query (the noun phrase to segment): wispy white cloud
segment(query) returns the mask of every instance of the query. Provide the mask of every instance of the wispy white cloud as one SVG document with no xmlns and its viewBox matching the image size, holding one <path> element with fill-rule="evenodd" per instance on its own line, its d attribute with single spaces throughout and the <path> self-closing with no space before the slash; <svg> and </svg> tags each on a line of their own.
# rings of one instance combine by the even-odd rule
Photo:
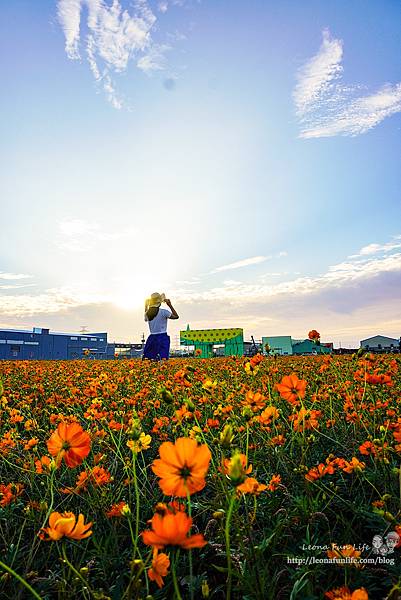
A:
<svg viewBox="0 0 401 600">
<path fill-rule="evenodd" d="M 107 231 L 99 224 L 95 222 L 90 222 L 80 219 L 71 219 L 60 222 L 58 226 L 59 232 L 56 242 L 57 247 L 68 252 L 74 252 L 81 253 L 91 251 L 96 243 L 120 241 L 123 239 L 134 238 L 136 231 L 133 227 L 122 228 L 117 231 Z"/>
<path fill-rule="evenodd" d="M 33 287 L 37 285 L 37 284 L 32 283 L 30 284 L 12 284 L 0 285 L 0 290 L 12 290 L 24 288 Z"/>
<path fill-rule="evenodd" d="M 57 10 L 59 22 L 64 32 L 66 53 L 69 58 L 75 60 L 80 58 L 81 37 L 83 37 L 87 60 L 97 84 L 102 87 L 109 102 L 118 110 L 126 104 L 117 89 L 114 79 L 116 75 L 127 71 L 130 60 L 135 61 L 138 68 L 148 74 L 152 71 L 165 69 L 166 63 L 165 53 L 170 49 L 170 45 L 158 43 L 153 39 L 153 33 L 157 19 L 146 0 L 135 0 L 132 5 L 131 13 L 122 7 L 120 0 L 58 0 Z M 81 18 L 85 7 L 87 11 L 87 19 L 85 33 L 81 32 L 83 28 Z M 159 11 L 163 13 L 167 8 L 167 2 L 159 4 Z"/>
<path fill-rule="evenodd" d="M 0 272 L 0 279 L 3 280 L 18 280 L 31 278 L 33 277 L 32 275 L 15 273 L 4 272 Z"/>
<path fill-rule="evenodd" d="M 393 85 L 387 83 L 373 93 L 359 95 L 361 87 L 357 85 L 345 86 L 342 82 L 343 69 L 342 65 L 343 53 L 343 42 L 339 39 L 332 38 L 328 30 L 324 30 L 322 44 L 317 54 L 311 59 L 298 71 L 297 82 L 293 95 L 297 115 L 301 129 L 300 138 L 310 138 L 329 137 L 337 135 L 354 136 L 365 133 L 380 123 L 386 118 L 401 111 L 401 83 Z"/>
<path fill-rule="evenodd" d="M 392 250 L 401 248 L 401 236 L 398 235 L 393 237 L 391 241 L 383 244 L 373 243 L 367 245 L 361 248 L 357 254 L 352 255 L 348 258 L 357 258 L 379 253 L 379 252 L 386 253 L 391 252 Z"/>
<path fill-rule="evenodd" d="M 168 8 L 168 2 L 166 1 L 160 1 L 158 4 L 158 10 L 163 13 L 167 12 Z"/>
<path fill-rule="evenodd" d="M 137 67 L 143 71 L 148 74 L 154 71 L 160 70 L 164 70 L 166 66 L 167 60 L 165 54 L 171 47 L 165 44 L 159 45 L 154 44 L 146 54 L 140 58 L 137 62 Z"/>
<path fill-rule="evenodd" d="M 326 272 L 314 277 L 309 276 L 299 277 L 292 280 L 280 282 L 275 284 L 265 284 L 262 277 L 257 284 L 234 281 L 230 281 L 230 285 L 221 285 L 202 292 L 189 291 L 181 296 L 183 301 L 216 300 L 226 300 L 244 302 L 267 301 L 279 296 L 293 297 L 297 295 L 304 295 L 320 293 L 331 290 L 339 289 L 356 283 L 362 280 L 367 280 L 386 273 L 401 273 L 401 252 L 386 253 L 384 248 L 382 256 L 373 256 L 367 255 L 362 259 L 359 254 L 357 259 L 350 259 L 328 267 Z"/>
<path fill-rule="evenodd" d="M 67 55 L 70 59 L 79 59 L 79 47 L 80 27 L 80 23 L 82 0 L 59 0 L 57 12 L 59 21 L 63 29 L 65 37 L 65 48 Z"/>
<path fill-rule="evenodd" d="M 90 234 L 99 230 L 99 225 L 96 223 L 89 223 L 81 219 L 71 219 L 59 223 L 59 227 L 60 233 L 66 236 L 79 236 L 87 234 Z"/>
<path fill-rule="evenodd" d="M 75 306 L 79 306 L 82 302 L 67 292 L 60 290 L 50 289 L 38 294 L 9 294 L 0 296 L 0 310 L 3 316 L 7 316 L 20 317 L 34 315 L 40 315 L 59 312 Z"/>
<path fill-rule="evenodd" d="M 264 256 L 257 256 L 244 259 L 231 263 L 217 267 L 211 272 L 214 273 L 241 268 L 252 265 L 258 264 L 266 261 L 272 257 Z"/>
<path fill-rule="evenodd" d="M 285 257 L 289 254 L 285 251 L 280 251 L 274 255 L 270 255 L 264 256 L 260 255 L 244 259 L 231 263 L 217 267 L 209 273 L 213 274 L 224 271 L 236 269 L 258 264 L 265 262 L 274 258 L 280 258 Z"/>
<path fill-rule="evenodd" d="M 199 277 L 195 277 L 195 276 L 188 280 L 177 280 L 175 283 L 178 285 L 199 285 L 200 281 L 201 281 Z"/>
<path fill-rule="evenodd" d="M 324 30 L 322 43 L 318 53 L 301 68 L 298 73 L 298 81 L 294 93 L 294 99 L 298 116 L 303 119 L 307 113 L 311 112 L 321 102 L 321 97 L 329 91 L 333 86 L 333 82 L 339 78 L 343 70 L 341 64 L 343 53 L 343 44 L 341 40 L 336 39 L 332 39 L 328 30 Z"/>
</svg>

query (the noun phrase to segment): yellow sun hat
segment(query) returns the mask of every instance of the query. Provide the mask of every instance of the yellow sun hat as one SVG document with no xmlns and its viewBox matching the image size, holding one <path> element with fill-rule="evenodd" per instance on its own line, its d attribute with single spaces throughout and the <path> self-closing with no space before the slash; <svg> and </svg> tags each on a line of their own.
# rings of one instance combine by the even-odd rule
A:
<svg viewBox="0 0 401 600">
<path fill-rule="evenodd" d="M 163 293 L 161 294 L 156 292 L 151 294 L 150 298 L 148 298 L 147 303 L 149 307 L 149 308 L 154 307 L 160 307 L 160 306 L 165 299 L 165 294 Z"/>
</svg>

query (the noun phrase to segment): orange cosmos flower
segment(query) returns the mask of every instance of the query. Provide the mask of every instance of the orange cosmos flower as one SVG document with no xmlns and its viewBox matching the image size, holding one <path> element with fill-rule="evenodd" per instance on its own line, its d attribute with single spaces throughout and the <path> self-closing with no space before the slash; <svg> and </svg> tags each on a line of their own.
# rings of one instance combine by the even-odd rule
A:
<svg viewBox="0 0 401 600">
<path fill-rule="evenodd" d="M 359 472 L 365 469 L 365 463 L 361 461 L 359 461 L 356 457 L 352 457 L 351 461 L 345 461 L 345 465 L 342 468 L 343 471 L 350 474 L 351 473 L 355 471 L 359 471 Z"/>
<path fill-rule="evenodd" d="M 270 424 L 272 420 L 278 418 L 280 414 L 276 407 L 272 406 L 267 406 L 265 410 L 259 415 L 258 419 L 261 424 L 265 426 Z"/>
<path fill-rule="evenodd" d="M 73 468 L 81 464 L 90 451 L 91 441 L 89 434 L 77 423 L 68 424 L 63 422 L 58 425 L 57 429 L 47 442 L 48 451 L 51 455 L 56 457 L 56 464 L 59 466 L 63 457 L 67 466 Z"/>
<path fill-rule="evenodd" d="M 331 550 L 327 550 L 327 555 L 329 558 L 344 559 L 348 558 L 353 559 L 354 566 L 358 566 L 358 559 L 361 553 L 360 551 L 357 551 L 353 545 L 349 544 L 344 545 L 340 547 L 333 543 Z"/>
<path fill-rule="evenodd" d="M 119 501 L 121 502 L 112 505 L 110 510 L 106 512 L 106 516 L 109 518 L 114 517 L 121 517 L 125 516 L 130 509 L 126 502 L 122 501 Z"/>
<path fill-rule="evenodd" d="M 168 574 L 168 569 L 170 565 L 170 560 L 167 554 L 163 553 L 158 554 L 158 551 L 155 547 L 152 563 L 152 567 L 148 571 L 148 575 L 151 580 L 155 581 L 160 589 L 164 584 L 163 578 Z"/>
<path fill-rule="evenodd" d="M 268 489 L 273 492 L 276 491 L 281 483 L 281 476 L 277 474 L 278 475 L 273 475 L 268 485 Z"/>
<path fill-rule="evenodd" d="M 265 407 L 265 403 L 266 397 L 259 392 L 253 393 L 250 389 L 246 395 L 245 400 L 241 400 L 241 404 L 250 408 L 254 412 L 261 410 Z"/>
<path fill-rule="evenodd" d="M 80 540 L 88 537 L 93 533 L 90 529 L 92 522 L 85 524 L 83 515 L 79 513 L 78 520 L 73 512 L 63 512 L 65 513 L 51 512 L 49 519 L 49 527 L 43 528 L 39 531 L 38 536 L 45 541 L 58 541 L 64 536 L 71 539 Z"/>
<path fill-rule="evenodd" d="M 313 329 L 314 330 L 309 331 L 308 336 L 308 338 L 312 341 L 316 341 L 320 340 L 320 333 Z"/>
<path fill-rule="evenodd" d="M 327 471 L 327 466 L 322 463 L 321 463 L 316 467 L 312 467 L 305 476 L 305 478 L 309 481 L 314 481 L 326 475 Z"/>
<path fill-rule="evenodd" d="M 17 497 L 21 495 L 24 490 L 23 484 L 17 483 L 10 483 L 6 485 L 4 484 L 0 484 L 0 507 L 4 507 L 17 499 Z"/>
<path fill-rule="evenodd" d="M 198 445 L 196 440 L 189 438 L 178 438 L 175 443 L 169 442 L 162 443 L 159 449 L 160 459 L 153 460 L 152 470 L 160 478 L 159 485 L 164 494 L 181 497 L 186 497 L 188 493 L 192 494 L 203 489 L 206 484 L 205 477 L 208 470 L 211 454 L 207 445 Z"/>
<path fill-rule="evenodd" d="M 236 487 L 237 494 L 241 493 L 246 494 L 252 494 L 256 496 L 267 489 L 268 487 L 267 485 L 259 483 L 256 479 L 252 477 L 247 477 L 244 482 Z"/>
<path fill-rule="evenodd" d="M 179 511 L 175 513 L 169 511 L 164 514 L 157 513 L 152 517 L 151 522 L 152 530 L 142 532 L 142 538 L 144 543 L 158 549 L 162 549 L 167 546 L 179 546 L 184 549 L 200 548 L 206 545 L 207 543 L 202 534 L 197 534 L 187 537 L 192 525 L 192 519 L 185 512 Z"/>
<path fill-rule="evenodd" d="M 24 446 L 24 450 L 31 450 L 31 449 L 36 447 L 39 441 L 37 438 L 32 438 L 26 442 Z"/>
<path fill-rule="evenodd" d="M 325 593 L 325 597 L 329 600 L 369 600 L 367 592 L 365 588 L 359 588 L 351 592 L 347 585 L 342 587 L 335 589 Z"/>
<path fill-rule="evenodd" d="M 401 547 L 401 525 L 396 525 L 395 528 L 396 533 L 400 536 L 400 537 L 399 541 L 396 547 Z"/>
<path fill-rule="evenodd" d="M 36 472 L 40 474 L 43 473 L 49 473 L 51 468 L 51 459 L 47 456 L 43 456 L 39 459 L 35 461 L 35 466 Z"/>
<path fill-rule="evenodd" d="M 305 390 L 307 383 L 305 380 L 299 380 L 298 376 L 293 372 L 290 376 L 284 376 L 280 384 L 276 384 L 276 388 L 279 392 L 282 398 L 293 404 L 298 404 L 299 398 L 305 398 Z"/>
</svg>

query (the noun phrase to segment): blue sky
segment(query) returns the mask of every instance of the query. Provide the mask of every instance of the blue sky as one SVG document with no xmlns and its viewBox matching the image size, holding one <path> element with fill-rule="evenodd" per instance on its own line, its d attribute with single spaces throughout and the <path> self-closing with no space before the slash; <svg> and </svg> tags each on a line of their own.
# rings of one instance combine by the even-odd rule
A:
<svg viewBox="0 0 401 600">
<path fill-rule="evenodd" d="M 144 330 L 142 311 L 143 297 L 155 290 L 164 291 L 175 301 L 182 320 L 172 326 L 173 337 L 180 327 L 243 326 L 247 336 L 291 334 L 298 339 L 315 327 L 326 340 L 353 346 L 368 335 L 379 333 L 397 337 L 401 334 L 401 204 L 400 200 L 401 146 L 401 4 L 397 1 L 292 2 L 205 0 L 68 0 L 32 2 L 17 0 L 1 3 L 0 49 L 3 90 L 1 97 L 0 186 L 3 231 L 0 240 L 0 327 L 48 326 L 58 330 L 74 330 L 85 324 L 92 330 L 107 330 L 113 339 L 137 341 Z"/>
</svg>

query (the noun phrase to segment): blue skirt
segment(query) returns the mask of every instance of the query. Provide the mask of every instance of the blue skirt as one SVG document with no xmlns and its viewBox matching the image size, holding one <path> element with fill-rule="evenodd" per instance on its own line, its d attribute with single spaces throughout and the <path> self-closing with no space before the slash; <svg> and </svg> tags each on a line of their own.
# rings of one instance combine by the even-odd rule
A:
<svg viewBox="0 0 401 600">
<path fill-rule="evenodd" d="M 143 353 L 143 358 L 145 359 L 154 360 L 169 359 L 170 339 L 167 333 L 161 333 L 159 334 L 150 334 L 146 342 Z"/>
</svg>

